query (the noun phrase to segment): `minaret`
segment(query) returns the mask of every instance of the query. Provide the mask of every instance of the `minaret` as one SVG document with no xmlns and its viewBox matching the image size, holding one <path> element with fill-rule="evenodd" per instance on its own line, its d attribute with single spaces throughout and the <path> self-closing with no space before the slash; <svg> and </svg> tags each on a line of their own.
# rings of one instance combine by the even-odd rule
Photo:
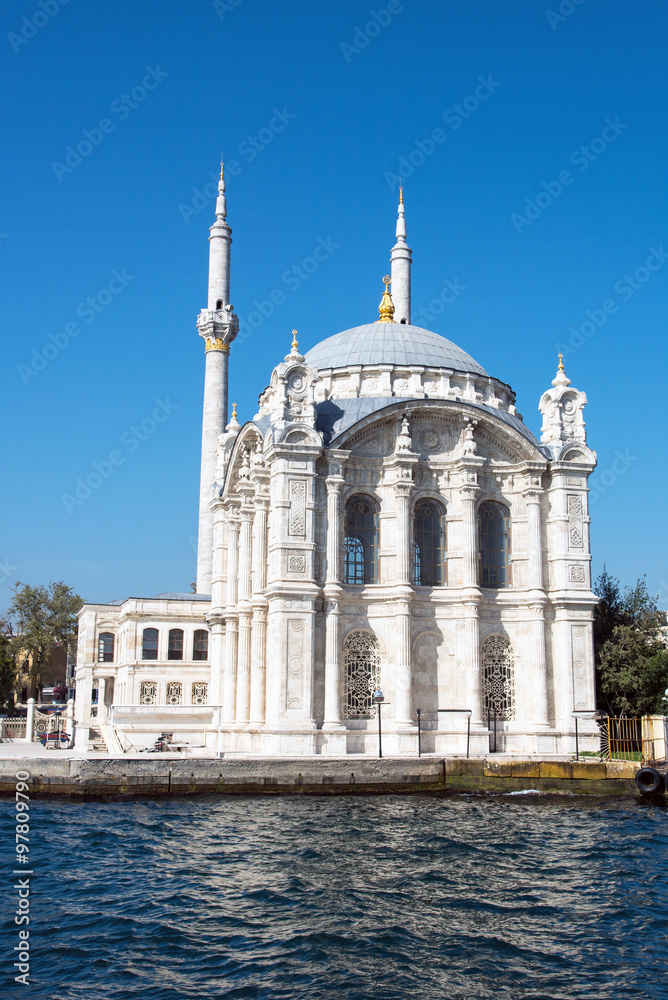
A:
<svg viewBox="0 0 668 1000">
<path fill-rule="evenodd" d="M 211 588 L 213 545 L 213 515 L 209 507 L 212 487 L 216 478 L 217 442 L 227 423 L 228 399 L 228 371 L 229 345 L 237 336 L 239 323 L 229 302 L 231 229 L 225 220 L 227 215 L 223 166 L 222 161 L 216 206 L 216 220 L 210 229 L 210 243 L 208 301 L 207 308 L 200 313 L 197 320 L 198 332 L 205 342 L 205 371 L 201 463 L 197 574 L 197 593 L 210 594 Z"/>
<path fill-rule="evenodd" d="M 406 228 L 403 197 L 403 188 L 400 186 L 400 197 L 396 230 L 397 241 L 391 252 L 391 276 L 392 296 L 395 308 L 394 323 L 411 324 L 411 251 L 406 242 Z"/>
</svg>

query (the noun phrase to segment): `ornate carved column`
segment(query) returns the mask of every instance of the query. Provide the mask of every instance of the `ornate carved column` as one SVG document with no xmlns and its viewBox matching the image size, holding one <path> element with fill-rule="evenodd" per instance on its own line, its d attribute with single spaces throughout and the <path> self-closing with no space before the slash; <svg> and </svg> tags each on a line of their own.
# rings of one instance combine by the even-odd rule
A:
<svg viewBox="0 0 668 1000">
<path fill-rule="evenodd" d="M 326 552 L 326 584 L 341 585 L 341 554 L 342 532 L 341 495 L 345 480 L 340 476 L 329 476 L 326 481 L 327 495 L 327 529 Z"/>
<path fill-rule="evenodd" d="M 326 479 L 327 497 L 326 581 L 325 588 L 325 679 L 323 728 L 341 728 L 341 673 L 340 618 L 342 586 L 342 572 L 341 561 L 343 514 L 341 507 L 341 495 L 345 481 L 340 473 L 342 466 L 330 464 L 330 472 L 336 471 Z"/>
<path fill-rule="evenodd" d="M 528 577 L 528 585 L 530 589 L 543 590 L 543 565 L 542 542 L 541 515 L 540 502 L 541 494 L 539 490 L 532 489 L 525 492 L 524 497 L 526 503 L 527 515 Z"/>
<path fill-rule="evenodd" d="M 478 587 L 478 564 L 476 518 L 476 502 L 479 491 L 478 486 L 463 486 L 459 493 L 463 511 L 462 537 L 463 551 L 462 582 L 465 587 Z"/>
<path fill-rule="evenodd" d="M 410 538 L 410 501 L 413 484 L 410 469 L 406 469 L 404 473 L 407 477 L 395 483 L 396 521 L 396 580 L 397 584 L 409 585 L 411 581 Z"/>
<path fill-rule="evenodd" d="M 459 494 L 463 509 L 462 538 L 463 551 L 462 580 L 463 586 L 468 589 L 470 599 L 464 600 L 462 626 L 463 632 L 464 660 L 466 667 L 466 707 L 472 710 L 471 722 L 480 725 L 483 721 L 479 626 L 479 602 L 481 594 L 478 585 L 478 565 L 476 507 L 479 490 L 478 485 L 472 483 L 461 487 Z M 469 476 L 477 475 L 469 472 Z"/>
<path fill-rule="evenodd" d="M 106 678 L 98 678 L 98 692 L 97 715 L 97 719 L 98 723 L 103 724 L 106 722 L 106 707 L 105 703 L 106 687 Z"/>
<path fill-rule="evenodd" d="M 328 598 L 325 603 L 326 614 L 325 657 L 325 683 L 324 706 L 324 719 L 323 726 L 327 728 L 337 727 L 341 726 L 341 676 L 340 653 L 340 601 L 334 598 Z"/>
<path fill-rule="evenodd" d="M 412 683 L 410 632 L 410 601 L 406 599 L 394 600 L 392 612 L 397 620 L 396 671 L 394 688 L 396 725 L 401 726 L 412 726 L 412 707 L 411 703 Z"/>
<path fill-rule="evenodd" d="M 532 625 L 532 682 L 530 686 L 532 694 L 531 716 L 534 724 L 540 726 L 548 726 L 547 663 L 544 612 L 544 606 L 546 599 L 544 591 L 541 513 L 540 501 L 542 492 L 538 489 L 529 489 L 524 492 L 527 514 L 528 580 L 528 586 L 534 593 L 530 608 L 533 620 Z"/>
<path fill-rule="evenodd" d="M 261 723 L 265 722 L 266 676 L 266 646 L 267 612 L 265 607 L 256 606 L 253 610 L 253 614 L 251 626 L 251 687 L 250 710 L 250 722 Z"/>
<path fill-rule="evenodd" d="M 238 641 L 237 606 L 238 586 L 238 560 L 240 521 L 230 510 L 227 523 L 227 574 L 225 650 L 225 669 L 223 687 L 223 720 L 232 723 L 236 717 L 237 657 Z"/>
<path fill-rule="evenodd" d="M 236 711 L 236 722 L 241 723 L 249 722 L 250 706 L 250 672 L 251 650 L 251 614 L 249 610 L 240 611 L 238 625 L 239 629 L 238 650 L 237 692 Z"/>
<path fill-rule="evenodd" d="M 264 594 L 267 582 L 267 533 L 269 498 L 263 495 L 256 495 L 254 499 L 255 513 L 253 525 L 252 554 L 252 589 L 253 593 L 251 630 L 250 721 L 261 724 L 265 721 L 266 709 L 266 646 L 267 624 L 267 603 Z M 258 480 L 258 489 L 263 485 Z"/>
</svg>

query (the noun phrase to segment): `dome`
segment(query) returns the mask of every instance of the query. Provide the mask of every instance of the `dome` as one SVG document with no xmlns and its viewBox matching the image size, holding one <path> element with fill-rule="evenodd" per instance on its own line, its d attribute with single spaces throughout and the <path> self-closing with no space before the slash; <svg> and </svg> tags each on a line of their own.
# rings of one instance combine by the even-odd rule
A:
<svg viewBox="0 0 668 1000">
<path fill-rule="evenodd" d="M 413 325 L 375 322 L 345 330 L 320 342 L 306 353 L 305 358 L 308 364 L 318 370 L 344 368 L 356 365 L 370 365 L 421 366 L 435 368 L 447 368 L 487 377 L 486 371 L 468 354 L 455 344 L 438 334 Z"/>
</svg>

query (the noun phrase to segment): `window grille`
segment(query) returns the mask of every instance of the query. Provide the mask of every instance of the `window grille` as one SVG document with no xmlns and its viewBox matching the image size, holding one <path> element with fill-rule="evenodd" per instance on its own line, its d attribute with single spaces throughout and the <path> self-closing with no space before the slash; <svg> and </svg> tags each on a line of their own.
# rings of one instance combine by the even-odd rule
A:
<svg viewBox="0 0 668 1000">
<path fill-rule="evenodd" d="M 169 682 L 166 687 L 166 703 L 169 705 L 178 705 L 182 703 L 182 684 L 179 682 Z"/>
<path fill-rule="evenodd" d="M 158 630 L 154 628 L 145 628 L 143 632 L 142 659 L 147 660 L 158 660 Z"/>
<path fill-rule="evenodd" d="M 192 687 L 192 705 L 206 705 L 208 702 L 208 684 L 205 682 L 193 682 Z"/>
<path fill-rule="evenodd" d="M 514 690 L 514 660 L 512 647 L 508 639 L 502 636 L 491 636 L 484 640 L 482 648 L 482 671 L 483 705 L 484 716 L 493 715 L 502 720 L 511 720 L 515 718 Z"/>
<path fill-rule="evenodd" d="M 182 629 L 170 629 L 168 636 L 168 660 L 183 660 L 183 645 L 184 633 Z"/>
<path fill-rule="evenodd" d="M 113 662 L 114 658 L 114 645 L 115 637 L 113 633 L 107 632 L 103 632 L 99 634 L 98 643 L 98 662 Z"/>
<path fill-rule="evenodd" d="M 357 495 L 347 499 L 344 538 L 345 555 L 344 580 L 345 584 L 374 584 L 378 582 L 378 511 L 373 501 L 368 497 Z"/>
<path fill-rule="evenodd" d="M 373 636 L 365 632 L 354 632 L 347 638 L 344 647 L 345 681 L 344 708 L 344 717 L 351 719 L 364 719 L 376 717 L 377 707 L 372 697 L 380 682 L 380 658 L 378 642 Z"/>
<path fill-rule="evenodd" d="M 206 629 L 194 631 L 193 646 L 193 660 L 208 660 L 208 639 L 209 635 Z"/>
<path fill-rule="evenodd" d="M 142 681 L 140 688 L 140 705 L 155 705 L 157 701 L 157 682 L 151 681 Z"/>
<path fill-rule="evenodd" d="M 446 533 L 445 510 L 441 504 L 431 499 L 424 499 L 417 502 L 414 510 L 413 529 L 413 581 L 414 585 L 433 586 L 444 586 L 446 581 L 445 567 Z"/>
<path fill-rule="evenodd" d="M 480 586 L 492 588 L 504 588 L 510 586 L 510 514 L 508 509 L 503 505 L 493 501 L 485 501 L 480 506 L 478 512 L 478 525 L 480 564 Z"/>
</svg>

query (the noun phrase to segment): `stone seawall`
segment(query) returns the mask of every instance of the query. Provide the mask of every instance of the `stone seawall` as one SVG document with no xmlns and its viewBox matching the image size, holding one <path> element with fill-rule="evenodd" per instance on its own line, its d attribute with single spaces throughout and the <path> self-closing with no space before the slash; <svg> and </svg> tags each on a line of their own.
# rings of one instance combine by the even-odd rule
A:
<svg viewBox="0 0 668 1000">
<path fill-rule="evenodd" d="M 632 762 L 588 762 L 444 758 L 398 759 L 386 758 L 381 760 L 312 758 L 272 759 L 135 759 L 25 758 L 15 757 L 0 760 L 0 795 L 14 794 L 17 771 L 29 771 L 30 796 L 98 797 L 107 795 L 128 797 L 201 794 L 297 794 L 328 795 L 339 794 L 492 793 L 534 790 L 547 793 L 589 795 L 637 795 L 634 778 L 638 765 Z"/>
</svg>

